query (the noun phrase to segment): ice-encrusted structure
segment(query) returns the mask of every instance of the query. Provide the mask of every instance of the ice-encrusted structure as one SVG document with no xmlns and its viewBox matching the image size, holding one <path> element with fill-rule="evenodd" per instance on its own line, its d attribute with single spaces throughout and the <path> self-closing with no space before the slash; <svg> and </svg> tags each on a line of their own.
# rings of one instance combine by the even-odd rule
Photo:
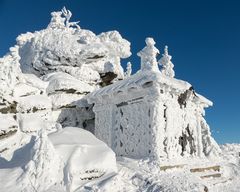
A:
<svg viewBox="0 0 240 192">
<path fill-rule="evenodd" d="M 95 135 L 109 145 L 115 151 L 117 155 L 137 158 L 141 158 L 151 156 L 158 159 L 163 158 L 172 159 L 181 157 L 198 156 L 196 157 L 214 156 L 220 154 L 220 149 L 212 137 L 208 126 L 204 118 L 204 108 L 212 105 L 212 102 L 195 92 L 192 86 L 187 82 L 173 78 L 174 72 L 171 64 L 169 69 L 168 64 L 170 57 L 166 49 L 161 61 L 165 67 L 159 72 L 156 57 L 158 51 L 152 38 L 146 38 L 146 47 L 138 54 L 141 58 L 141 69 L 135 74 L 123 80 L 93 92 L 89 95 L 88 100 L 90 103 L 94 103 L 95 121 Z"/>
<path fill-rule="evenodd" d="M 148 70 L 158 71 L 158 66 L 156 56 L 161 53 L 159 51 L 154 45 L 155 45 L 155 42 L 153 38 L 146 38 L 145 43 L 146 41 L 146 47 L 141 50 L 137 55 L 140 57 L 141 57 L 141 71 Z"/>
<path fill-rule="evenodd" d="M 162 74 L 165 74 L 163 75 L 168 76 L 173 78 L 175 75 L 175 73 L 173 69 L 174 66 L 172 62 L 171 63 L 172 56 L 168 54 L 168 46 L 165 46 L 164 53 L 162 56 L 162 57 L 158 62 L 161 66 L 162 64 L 162 71 L 161 69 Z"/>
</svg>

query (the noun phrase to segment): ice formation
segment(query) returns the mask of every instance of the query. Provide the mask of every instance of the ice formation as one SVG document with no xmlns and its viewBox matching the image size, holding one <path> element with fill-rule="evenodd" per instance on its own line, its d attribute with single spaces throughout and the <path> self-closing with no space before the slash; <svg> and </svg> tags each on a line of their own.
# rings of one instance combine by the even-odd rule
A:
<svg viewBox="0 0 240 192">
<path fill-rule="evenodd" d="M 146 38 L 145 43 L 146 41 L 146 47 L 140 51 L 137 55 L 141 58 L 141 70 L 150 70 L 158 71 L 157 61 L 156 56 L 161 53 L 159 51 L 154 45 L 155 45 L 155 40 L 154 42 L 153 38 Z"/>
<path fill-rule="evenodd" d="M 174 70 L 173 69 L 174 66 L 172 62 L 171 63 L 172 56 L 168 54 L 168 46 L 165 46 L 164 53 L 158 63 L 161 65 L 162 65 L 162 71 L 161 69 L 162 74 L 164 74 L 166 76 L 174 78 L 175 74 Z"/>
<path fill-rule="evenodd" d="M 128 62 L 126 72 L 121 65 L 121 59 L 131 56 L 130 43 L 126 40 L 116 31 L 105 32 L 97 35 L 90 31 L 80 27 L 78 22 L 70 22 L 72 13 L 64 7 L 61 11 L 51 13 L 51 20 L 46 29 L 32 33 L 23 34 L 17 37 L 17 45 L 11 48 L 9 53 L 0 60 L 0 188 L 4 191 L 36 191 L 43 192 L 52 191 L 67 192 L 80 191 L 198 191 L 206 190 L 206 185 L 216 191 L 221 188 L 216 187 L 210 183 L 202 182 L 199 178 L 186 171 L 194 166 L 213 167 L 216 176 L 223 175 L 223 182 L 231 180 L 235 185 L 233 189 L 240 187 L 238 183 L 239 147 L 227 145 L 221 148 L 226 155 L 219 159 L 222 151 L 211 135 L 209 126 L 204 118 L 204 109 L 213 103 L 195 92 L 191 84 L 175 78 L 174 66 L 166 46 L 161 59 L 157 62 L 157 57 L 160 53 L 156 47 L 153 38 L 147 38 L 145 47 L 137 54 L 141 59 L 141 68 L 137 73 L 132 75 L 132 64 Z M 183 167 L 187 164 L 182 172 L 164 173 L 166 169 Z M 174 159 L 177 163 L 184 162 L 184 165 L 164 165 Z M 159 71 L 158 63 L 162 66 Z M 171 182 L 177 179 L 179 182 Z"/>
</svg>

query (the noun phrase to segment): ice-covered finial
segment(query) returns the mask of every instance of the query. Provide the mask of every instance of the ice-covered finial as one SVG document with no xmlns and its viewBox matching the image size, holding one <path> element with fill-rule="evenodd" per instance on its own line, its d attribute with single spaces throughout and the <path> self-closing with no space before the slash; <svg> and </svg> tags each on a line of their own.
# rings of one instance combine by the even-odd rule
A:
<svg viewBox="0 0 240 192">
<path fill-rule="evenodd" d="M 168 54 L 168 46 L 165 46 L 164 53 L 163 55 L 162 53 L 162 57 L 158 62 L 162 67 L 161 71 L 163 75 L 174 78 L 175 74 L 174 69 L 173 71 L 174 66 L 172 62 L 171 63 L 172 56 Z"/>
<path fill-rule="evenodd" d="M 157 60 L 156 58 L 158 54 L 160 54 L 159 50 L 155 47 L 155 42 L 153 38 L 149 38 L 149 37 L 145 39 L 146 44 L 146 48 L 145 46 L 137 55 L 141 58 L 141 70 L 152 70 L 156 71 L 160 70 L 158 68 Z"/>
<path fill-rule="evenodd" d="M 164 55 L 168 55 L 168 46 L 166 45 L 164 49 Z"/>
<path fill-rule="evenodd" d="M 125 73 L 125 77 L 130 77 L 132 72 L 132 66 L 131 62 L 128 62 L 127 65 L 127 71 Z"/>
</svg>

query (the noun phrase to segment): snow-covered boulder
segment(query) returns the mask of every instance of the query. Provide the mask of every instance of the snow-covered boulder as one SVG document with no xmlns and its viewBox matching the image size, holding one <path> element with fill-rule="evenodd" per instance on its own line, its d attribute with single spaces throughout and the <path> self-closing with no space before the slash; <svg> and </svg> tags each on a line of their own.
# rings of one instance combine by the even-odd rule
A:
<svg viewBox="0 0 240 192">
<path fill-rule="evenodd" d="M 18 131 L 18 124 L 14 118 L 14 116 L 10 114 L 0 114 L 0 140 L 7 138 L 8 138 L 13 135 Z M 0 150 L 1 152 L 1 148 Z"/>
<path fill-rule="evenodd" d="M 26 113 L 30 113 L 30 112 L 34 113 L 38 111 L 47 110 L 52 108 L 52 105 L 50 100 L 47 96 L 43 95 L 30 95 L 28 96 L 19 98 L 18 105 L 17 109 L 18 109 L 19 112 Z"/>
<path fill-rule="evenodd" d="M 117 172 L 115 153 L 104 143 L 96 138 L 89 132 L 80 128 L 67 127 L 57 132 L 50 134 L 49 137 L 54 146 L 59 154 L 62 158 L 64 162 L 65 166 L 64 171 L 64 181 L 67 186 L 68 191 L 73 191 L 79 186 L 85 183 L 89 180 L 100 177 L 105 174 L 111 172 Z"/>
</svg>

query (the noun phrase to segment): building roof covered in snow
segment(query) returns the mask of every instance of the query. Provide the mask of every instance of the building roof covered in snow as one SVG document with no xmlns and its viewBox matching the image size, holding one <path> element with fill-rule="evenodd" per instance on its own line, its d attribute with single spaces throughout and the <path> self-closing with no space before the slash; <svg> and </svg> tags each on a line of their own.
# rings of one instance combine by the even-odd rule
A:
<svg viewBox="0 0 240 192">
<path fill-rule="evenodd" d="M 122 92 L 127 92 L 133 89 L 139 89 L 154 86 L 161 89 L 161 87 L 166 86 L 171 90 L 176 93 L 180 94 L 188 90 L 193 91 L 195 100 L 201 103 L 205 106 L 211 106 L 212 102 L 200 95 L 194 92 L 192 85 L 185 81 L 174 78 L 175 73 L 173 70 L 174 66 L 171 61 L 172 56 L 168 55 L 168 48 L 166 45 L 164 52 L 163 57 L 157 62 L 156 56 L 161 52 L 155 47 L 155 41 L 151 38 L 145 38 L 146 46 L 137 54 L 141 59 L 141 69 L 135 74 L 131 76 L 128 75 L 125 79 L 95 91 L 89 94 L 87 98 L 90 104 L 96 102 L 96 98 L 99 98 L 103 96 L 114 94 Z M 164 66 L 160 72 L 157 64 L 160 63 Z"/>
<path fill-rule="evenodd" d="M 186 91 L 187 90 L 193 90 L 193 88 L 191 84 L 185 81 L 163 75 L 160 71 L 144 70 L 139 70 L 137 73 L 123 80 L 117 82 L 113 84 L 97 90 L 89 94 L 87 97 L 89 103 L 95 103 L 97 98 L 99 98 L 108 95 L 114 95 L 121 92 L 128 92 L 129 90 L 138 89 L 142 89 L 146 87 L 155 86 L 156 88 L 160 88 L 164 86 L 168 86 L 171 91 L 171 89 L 175 92 L 180 94 Z M 212 106 L 212 102 L 203 96 L 194 92 L 195 98 L 199 102 L 203 104 L 207 107 L 208 106 Z"/>
</svg>

